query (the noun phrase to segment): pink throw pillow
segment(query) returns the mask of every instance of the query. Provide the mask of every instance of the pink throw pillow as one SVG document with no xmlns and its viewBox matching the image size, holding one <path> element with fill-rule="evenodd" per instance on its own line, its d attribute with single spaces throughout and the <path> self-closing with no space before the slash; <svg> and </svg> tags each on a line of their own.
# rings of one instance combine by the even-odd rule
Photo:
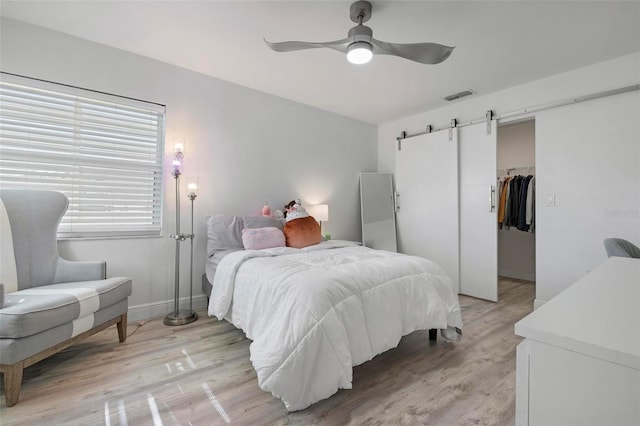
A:
<svg viewBox="0 0 640 426">
<path fill-rule="evenodd" d="M 245 249 L 255 250 L 268 248 L 281 247 L 285 247 L 285 238 L 283 232 L 279 229 L 275 227 L 264 227 L 262 228 L 244 228 L 242 231 L 242 240 Z"/>
</svg>

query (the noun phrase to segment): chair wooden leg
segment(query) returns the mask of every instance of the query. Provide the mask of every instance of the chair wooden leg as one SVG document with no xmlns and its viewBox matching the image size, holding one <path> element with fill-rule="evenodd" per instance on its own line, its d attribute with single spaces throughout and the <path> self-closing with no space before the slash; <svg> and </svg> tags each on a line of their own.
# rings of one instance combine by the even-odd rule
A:
<svg viewBox="0 0 640 426">
<path fill-rule="evenodd" d="M 117 323 L 117 328 L 119 339 L 120 342 L 124 342 L 126 340 L 127 336 L 127 313 L 125 313 L 121 315 L 120 319 Z"/>
<path fill-rule="evenodd" d="M 6 405 L 9 407 L 16 405 L 19 400 L 19 396 L 23 374 L 23 362 L 21 361 L 12 365 L 3 366 L 4 378 L 4 385 Z"/>
</svg>

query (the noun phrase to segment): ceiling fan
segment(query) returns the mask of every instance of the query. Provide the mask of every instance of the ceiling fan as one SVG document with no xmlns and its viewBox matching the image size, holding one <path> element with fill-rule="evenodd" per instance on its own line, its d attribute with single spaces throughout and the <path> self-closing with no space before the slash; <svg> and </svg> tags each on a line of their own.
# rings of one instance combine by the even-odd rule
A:
<svg viewBox="0 0 640 426">
<path fill-rule="evenodd" d="M 455 48 L 435 43 L 388 43 L 373 38 L 371 28 L 362 24 L 371 18 L 372 4 L 368 1 L 357 1 L 350 5 L 350 19 L 357 24 L 349 30 L 347 38 L 328 42 L 307 42 L 299 41 L 271 42 L 264 40 L 268 47 L 277 52 L 286 52 L 316 48 L 329 48 L 347 54 L 347 59 L 353 64 L 363 64 L 369 62 L 374 54 L 381 54 L 397 56 L 424 64 L 437 64 L 447 59 Z"/>
</svg>

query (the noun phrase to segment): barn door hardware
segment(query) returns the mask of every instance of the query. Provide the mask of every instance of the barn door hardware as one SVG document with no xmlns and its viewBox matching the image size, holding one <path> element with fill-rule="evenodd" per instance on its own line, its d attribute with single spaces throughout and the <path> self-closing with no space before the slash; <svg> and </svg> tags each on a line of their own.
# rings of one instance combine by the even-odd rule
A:
<svg viewBox="0 0 640 426">
<path fill-rule="evenodd" d="M 457 121 L 456 119 L 452 119 L 451 122 L 451 124 L 449 128 L 449 141 L 452 141 L 453 139 L 453 129 L 457 127 Z"/>
<path fill-rule="evenodd" d="M 488 110 L 486 113 L 486 114 L 487 134 L 490 135 L 491 133 L 491 122 L 493 118 L 493 112 L 492 110 Z"/>
</svg>

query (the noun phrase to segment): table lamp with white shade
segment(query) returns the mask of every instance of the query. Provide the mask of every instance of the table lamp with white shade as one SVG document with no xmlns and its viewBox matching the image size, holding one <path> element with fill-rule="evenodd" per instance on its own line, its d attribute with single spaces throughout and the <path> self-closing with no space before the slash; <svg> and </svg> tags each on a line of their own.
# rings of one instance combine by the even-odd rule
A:
<svg viewBox="0 0 640 426">
<path fill-rule="evenodd" d="M 322 221 L 328 221 L 329 216 L 328 211 L 328 204 L 316 204 L 318 205 L 313 205 L 307 208 L 308 213 L 315 219 L 319 222 L 320 226 L 321 234 L 322 232 Z"/>
</svg>

